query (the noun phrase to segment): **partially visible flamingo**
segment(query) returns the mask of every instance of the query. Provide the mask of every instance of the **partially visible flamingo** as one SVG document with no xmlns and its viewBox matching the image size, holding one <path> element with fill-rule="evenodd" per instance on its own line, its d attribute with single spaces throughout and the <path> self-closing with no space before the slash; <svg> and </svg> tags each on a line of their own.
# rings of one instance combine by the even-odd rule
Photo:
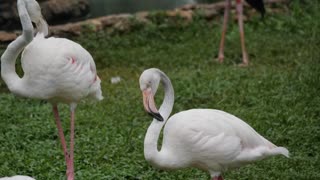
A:
<svg viewBox="0 0 320 180">
<path fill-rule="evenodd" d="M 154 118 L 147 131 L 144 142 L 144 155 L 147 161 L 154 167 L 167 170 L 191 167 L 195 167 L 209 172 L 213 180 L 223 180 L 221 173 L 229 169 L 240 167 L 246 164 L 272 156 L 277 155 L 283 155 L 289 158 L 289 153 L 287 149 L 283 147 L 278 147 L 260 135 L 251 127 L 246 123 L 240 119 L 230 114 L 223 111 L 211 109 L 192 109 L 175 114 L 168 119 L 172 110 L 174 102 L 174 91 L 170 79 L 159 69 L 152 68 L 144 71 L 140 77 L 140 88 L 143 93 L 143 102 L 145 110 Z M 158 112 L 155 103 L 154 98 L 160 82 L 163 85 L 165 93 L 163 102 Z M 159 135 L 164 125 L 164 127 L 162 147 L 158 151 L 158 141 Z"/>
<path fill-rule="evenodd" d="M 25 97 L 48 100 L 52 105 L 55 118 L 67 166 L 67 174 L 68 180 L 74 180 L 74 167 L 73 163 L 74 155 L 74 119 L 76 106 L 79 101 L 86 97 L 91 97 L 99 100 L 103 99 L 100 84 L 101 81 L 97 75 L 95 64 L 91 55 L 85 49 L 75 42 L 62 38 L 44 38 L 48 33 L 48 26 L 42 16 L 39 4 L 34 0 L 18 0 L 17 3 L 19 15 L 23 29 L 23 33 L 16 40 L 9 44 L 1 59 L 1 75 L 11 92 L 17 95 Z M 57 105 L 59 102 L 69 104 L 71 113 L 70 142 L 70 150 L 68 152 L 62 128 Z M 15 67 L 16 59 L 23 50 L 21 61 L 24 74 L 21 79 L 15 71 Z M 38 32 L 34 38 L 33 21 L 36 25 Z"/>
<path fill-rule="evenodd" d="M 241 66 L 245 66 L 249 65 L 249 61 L 248 56 L 245 45 L 244 27 L 243 24 L 243 0 L 236 0 L 236 8 L 240 35 L 242 52 L 242 62 Z M 222 63 L 224 59 L 224 50 L 225 36 L 227 28 L 230 11 L 231 4 L 231 0 L 225 0 L 225 6 L 224 17 L 223 26 L 220 44 L 218 59 L 220 63 Z M 265 9 L 263 0 L 246 0 L 246 2 L 252 6 L 254 8 L 261 13 L 262 17 L 263 17 L 265 13 Z"/>
<path fill-rule="evenodd" d="M 35 180 L 35 179 L 28 176 L 24 176 L 18 175 L 17 176 L 7 177 L 0 178 L 0 180 Z"/>
</svg>

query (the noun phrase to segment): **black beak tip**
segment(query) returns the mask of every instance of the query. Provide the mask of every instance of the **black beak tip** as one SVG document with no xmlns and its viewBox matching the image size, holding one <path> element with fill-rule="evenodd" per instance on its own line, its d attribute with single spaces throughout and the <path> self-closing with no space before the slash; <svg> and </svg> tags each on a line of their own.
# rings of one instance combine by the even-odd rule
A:
<svg viewBox="0 0 320 180">
<path fill-rule="evenodd" d="M 152 113 L 148 113 L 148 114 L 159 121 L 164 121 L 163 117 L 158 113 L 150 112 Z"/>
<path fill-rule="evenodd" d="M 155 117 L 158 121 L 162 121 L 160 122 L 164 121 L 163 117 L 159 114 Z"/>
</svg>

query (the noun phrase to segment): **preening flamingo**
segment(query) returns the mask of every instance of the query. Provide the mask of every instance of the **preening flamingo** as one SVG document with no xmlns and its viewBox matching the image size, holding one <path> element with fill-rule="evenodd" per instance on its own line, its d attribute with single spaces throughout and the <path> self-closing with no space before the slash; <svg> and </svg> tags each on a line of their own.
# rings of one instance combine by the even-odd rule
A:
<svg viewBox="0 0 320 180">
<path fill-rule="evenodd" d="M 16 175 L 18 176 L 6 177 L 0 178 L 0 180 L 36 180 L 28 176 L 24 176 Z"/>
<path fill-rule="evenodd" d="M 289 153 L 287 149 L 283 147 L 278 147 L 260 135 L 251 127 L 246 123 L 240 119 L 230 114 L 223 111 L 211 109 L 192 109 L 175 114 L 168 119 L 173 107 L 174 101 L 174 91 L 169 78 L 159 69 L 152 68 L 144 71 L 140 77 L 140 88 L 143 94 L 143 102 L 145 110 L 154 118 L 147 131 L 144 142 L 144 154 L 145 158 L 152 166 L 162 169 L 176 169 L 190 167 L 195 167 L 209 172 L 213 180 L 222 180 L 221 173 L 229 169 L 236 168 L 252 162 L 276 155 L 283 155 L 289 158 Z M 165 91 L 164 100 L 159 110 L 157 110 L 154 99 L 160 81 L 163 86 Z M 159 135 L 164 125 L 163 140 L 161 150 L 157 149 Z"/>
<path fill-rule="evenodd" d="M 44 19 L 42 18 L 40 6 L 35 0 L 18 0 L 17 3 L 19 15 L 23 29 L 23 33 L 16 40 L 9 44 L 1 59 L 1 75 L 11 92 L 20 96 L 31 98 L 48 100 L 52 105 L 55 118 L 67 166 L 67 174 L 68 180 L 74 180 L 74 174 L 73 156 L 74 148 L 74 119 L 76 106 L 79 101 L 86 97 L 91 97 L 99 100 L 103 99 L 101 90 L 99 77 L 97 76 L 96 67 L 92 57 L 85 49 L 75 42 L 62 38 L 45 38 L 48 32 L 48 27 Z M 66 103 L 70 105 L 71 116 L 70 135 L 70 148 L 68 152 L 62 128 L 57 105 L 59 103 Z M 23 50 L 21 61 L 24 74 L 21 79 L 15 71 L 15 67 L 16 59 Z M 34 38 L 33 21 L 36 25 L 38 32 Z"/>
<path fill-rule="evenodd" d="M 245 39 L 243 21 L 243 0 L 236 0 L 236 9 L 238 21 L 239 30 L 241 42 L 242 54 L 242 66 L 247 66 L 249 63 L 248 55 L 246 50 L 245 43 Z M 230 11 L 231 4 L 231 0 L 225 0 L 225 6 L 224 17 L 222 33 L 221 38 L 219 51 L 218 60 L 222 63 L 224 59 L 224 50 L 225 36 L 227 29 L 228 22 Z M 246 2 L 254 8 L 261 13 L 262 17 L 263 17 L 265 13 L 265 9 L 264 5 L 263 0 L 246 0 Z"/>
</svg>

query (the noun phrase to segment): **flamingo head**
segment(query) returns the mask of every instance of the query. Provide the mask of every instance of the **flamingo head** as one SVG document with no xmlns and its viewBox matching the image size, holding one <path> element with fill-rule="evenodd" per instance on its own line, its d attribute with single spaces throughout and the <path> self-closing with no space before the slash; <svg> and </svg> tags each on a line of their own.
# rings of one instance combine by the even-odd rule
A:
<svg viewBox="0 0 320 180">
<path fill-rule="evenodd" d="M 29 15 L 32 22 L 37 23 L 41 20 L 39 19 L 42 18 L 41 10 L 40 6 L 36 0 L 24 0 L 26 9 Z"/>
<path fill-rule="evenodd" d="M 163 117 L 160 114 L 155 104 L 154 98 L 154 94 L 155 95 L 159 85 L 161 77 L 160 78 L 160 73 L 157 73 L 158 69 L 152 68 L 151 69 L 145 70 L 141 75 L 139 80 L 140 86 L 140 88 L 142 92 L 143 98 L 143 102 L 144 108 L 148 114 L 159 121 L 163 121 Z"/>
<path fill-rule="evenodd" d="M 41 8 L 39 4 L 36 0 L 22 0 L 25 2 L 25 6 L 28 13 L 32 22 L 34 22 L 36 25 L 37 30 L 45 35 L 49 34 L 48 33 L 48 26 L 42 15 L 41 10 Z"/>
</svg>

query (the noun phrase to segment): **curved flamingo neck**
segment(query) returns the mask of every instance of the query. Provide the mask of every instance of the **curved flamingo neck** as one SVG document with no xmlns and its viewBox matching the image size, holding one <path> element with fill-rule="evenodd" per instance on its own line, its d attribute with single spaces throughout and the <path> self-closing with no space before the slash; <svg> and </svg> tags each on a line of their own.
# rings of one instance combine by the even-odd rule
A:
<svg viewBox="0 0 320 180">
<path fill-rule="evenodd" d="M 2 78 L 8 86 L 9 90 L 15 94 L 26 96 L 25 91 L 23 80 L 20 78 L 16 72 L 15 66 L 17 57 L 22 51 L 33 39 L 33 27 L 28 13 L 26 9 L 26 5 L 24 1 L 22 0 L 18 0 L 18 9 L 20 20 L 22 25 L 23 31 L 22 35 L 17 38 L 16 40 L 9 44 L 6 50 L 1 57 L 1 74 Z"/>
<path fill-rule="evenodd" d="M 164 96 L 164 100 L 160 107 L 159 112 L 163 118 L 164 120 L 164 122 L 166 122 L 170 115 L 172 111 L 174 103 L 174 92 L 172 84 L 170 80 L 163 72 L 158 72 L 160 73 L 161 81 L 160 81 L 162 84 L 164 88 L 165 95 Z"/>
<path fill-rule="evenodd" d="M 174 91 L 170 80 L 164 73 L 160 71 L 156 71 L 160 77 L 162 79 L 160 80 L 163 86 L 165 91 L 164 100 L 161 106 L 160 107 L 159 112 L 163 118 L 165 120 L 161 122 L 155 119 L 153 119 L 153 120 L 147 131 L 144 142 L 144 155 L 147 161 L 149 161 L 152 165 L 161 167 L 166 161 L 164 156 L 162 156 L 161 151 L 158 150 L 158 141 L 161 130 L 170 116 L 173 107 L 174 101 Z"/>
</svg>

